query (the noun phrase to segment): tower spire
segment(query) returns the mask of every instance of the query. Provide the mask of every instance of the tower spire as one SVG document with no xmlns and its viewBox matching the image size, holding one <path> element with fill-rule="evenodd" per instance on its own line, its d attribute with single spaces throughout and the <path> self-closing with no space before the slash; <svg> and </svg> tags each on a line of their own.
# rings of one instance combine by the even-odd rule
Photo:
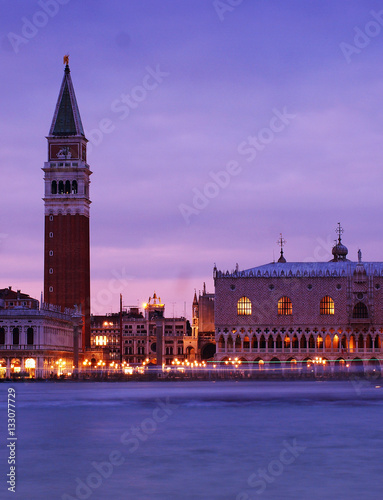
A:
<svg viewBox="0 0 383 500">
<path fill-rule="evenodd" d="M 286 259 L 284 258 L 283 249 L 284 245 L 286 244 L 286 240 L 282 237 L 282 233 L 280 233 L 280 237 L 277 242 L 277 243 L 281 248 L 280 253 L 281 251 L 280 256 L 278 260 L 278 263 L 286 263 Z"/>
<path fill-rule="evenodd" d="M 66 136 L 81 136 L 85 137 L 84 131 L 78 106 L 70 73 L 69 62 L 69 57 L 67 54 L 64 58 L 65 69 L 64 70 L 64 75 L 59 94 L 52 122 L 49 133 L 49 136 L 63 137 Z"/>
</svg>

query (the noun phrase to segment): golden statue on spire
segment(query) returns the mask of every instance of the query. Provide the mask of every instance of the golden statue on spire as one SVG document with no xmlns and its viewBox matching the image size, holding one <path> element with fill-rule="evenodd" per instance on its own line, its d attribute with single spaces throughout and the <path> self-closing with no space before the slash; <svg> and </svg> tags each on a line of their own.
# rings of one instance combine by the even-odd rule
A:
<svg viewBox="0 0 383 500">
<path fill-rule="evenodd" d="M 69 54 L 65 55 L 64 54 L 63 60 L 63 64 L 69 65 Z"/>
</svg>

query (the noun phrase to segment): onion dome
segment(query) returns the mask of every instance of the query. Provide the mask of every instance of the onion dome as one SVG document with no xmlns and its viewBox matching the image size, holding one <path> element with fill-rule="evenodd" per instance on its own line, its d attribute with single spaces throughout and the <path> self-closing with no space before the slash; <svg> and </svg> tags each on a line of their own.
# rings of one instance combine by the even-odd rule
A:
<svg viewBox="0 0 383 500">
<path fill-rule="evenodd" d="M 341 243 L 341 235 L 344 231 L 339 222 L 336 231 L 338 235 L 338 241 L 335 241 L 335 245 L 332 249 L 332 253 L 334 258 L 332 260 L 333 262 L 344 261 L 348 261 L 347 257 L 348 251 L 347 247 Z"/>
</svg>

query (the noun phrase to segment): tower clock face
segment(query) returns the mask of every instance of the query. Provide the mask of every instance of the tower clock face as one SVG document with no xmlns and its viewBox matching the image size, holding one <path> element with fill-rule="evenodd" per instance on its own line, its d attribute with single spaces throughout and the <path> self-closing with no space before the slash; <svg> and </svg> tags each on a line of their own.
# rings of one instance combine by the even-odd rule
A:
<svg viewBox="0 0 383 500">
<path fill-rule="evenodd" d="M 74 159 L 79 159 L 79 144 L 66 144 L 62 145 L 52 144 L 50 146 L 50 160 L 59 160 L 63 159 L 65 160 Z"/>
</svg>

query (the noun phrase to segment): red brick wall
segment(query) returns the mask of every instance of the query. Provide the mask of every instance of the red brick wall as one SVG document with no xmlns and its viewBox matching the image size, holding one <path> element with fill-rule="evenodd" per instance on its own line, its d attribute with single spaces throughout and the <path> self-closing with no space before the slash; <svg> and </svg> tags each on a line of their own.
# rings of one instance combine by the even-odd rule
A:
<svg viewBox="0 0 383 500">
<path fill-rule="evenodd" d="M 82 215 L 55 215 L 51 221 L 49 216 L 45 217 L 44 300 L 48 303 L 64 307 L 73 308 L 75 304 L 81 305 L 84 323 L 82 341 L 84 347 L 90 347 L 90 254 L 89 231 L 89 218 Z M 53 250 L 53 256 L 48 255 Z M 52 232 L 54 237 L 49 237 Z M 48 272 L 53 268 L 53 273 Z M 53 286 L 53 292 L 49 291 Z"/>
</svg>

